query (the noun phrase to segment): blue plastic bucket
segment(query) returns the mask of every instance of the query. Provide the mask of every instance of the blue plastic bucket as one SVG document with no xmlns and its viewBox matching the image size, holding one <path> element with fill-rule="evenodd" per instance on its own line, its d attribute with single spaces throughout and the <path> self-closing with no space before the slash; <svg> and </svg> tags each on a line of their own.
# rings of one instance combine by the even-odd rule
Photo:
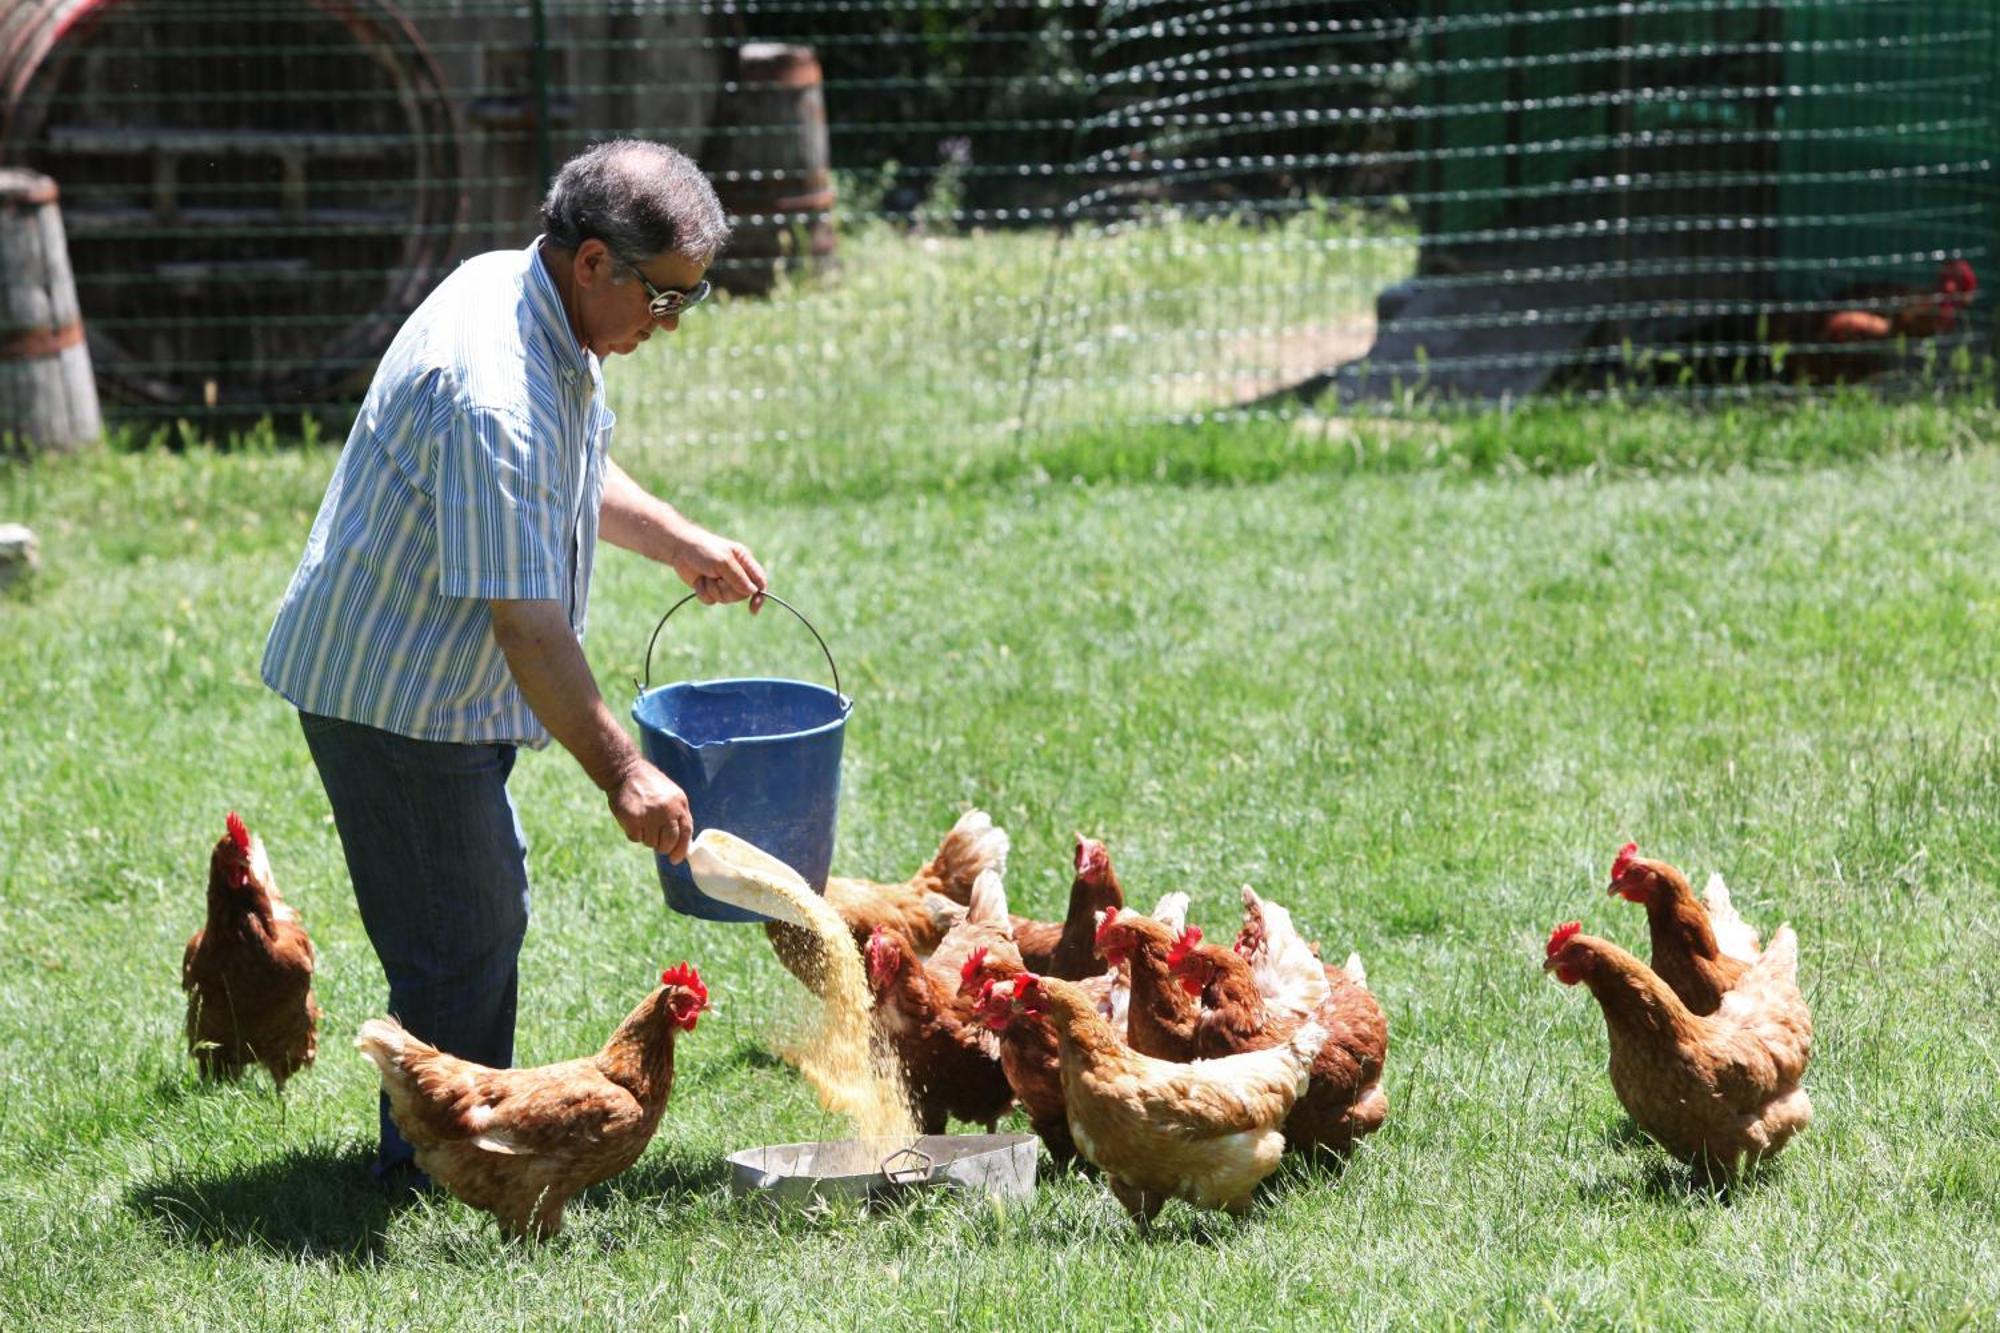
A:
<svg viewBox="0 0 2000 1333">
<path fill-rule="evenodd" d="M 632 709 L 646 758 L 686 791 L 695 832 L 714 826 L 747 840 L 793 867 L 817 891 L 823 891 L 832 860 L 836 828 L 844 728 L 853 703 L 840 694 L 837 667 L 816 629 L 790 605 L 767 593 L 765 597 L 798 617 L 819 642 L 833 672 L 834 688 L 789 679 L 747 678 L 683 682 L 650 688 L 650 661 L 661 627 L 692 595 L 673 605 L 656 627 L 646 653 L 646 675 Z M 687 866 L 656 855 L 656 866 L 669 908 L 687 915 L 716 921 L 749 922 L 767 918 L 701 894 Z"/>
</svg>

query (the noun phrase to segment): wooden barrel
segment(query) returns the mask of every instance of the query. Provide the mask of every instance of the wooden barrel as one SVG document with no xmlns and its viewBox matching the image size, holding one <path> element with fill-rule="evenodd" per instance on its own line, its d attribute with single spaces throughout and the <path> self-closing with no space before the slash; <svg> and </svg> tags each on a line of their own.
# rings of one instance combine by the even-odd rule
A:
<svg viewBox="0 0 2000 1333">
<path fill-rule="evenodd" d="M 96 441 L 101 434 L 100 409 L 59 210 L 57 184 L 45 175 L 19 169 L 0 169 L 0 316 L 0 452 L 68 450 Z"/>
<path fill-rule="evenodd" d="M 717 282 L 737 292 L 756 293 L 770 290 L 778 271 L 829 262 L 836 248 L 833 214 L 836 200 L 820 64 L 809 47 L 774 43 L 748 43 L 738 50 L 738 78 L 724 83 L 708 157 L 719 196 L 734 225 L 733 239 L 711 274 Z"/>
<path fill-rule="evenodd" d="M 465 206 L 454 111 L 433 58 L 413 25 L 387 0 L 26 0 L 0 16 L 0 161 L 40 170 L 62 182 L 66 229 L 100 386 L 115 416 L 286 414 L 357 388 L 400 323 L 446 270 Z"/>
</svg>

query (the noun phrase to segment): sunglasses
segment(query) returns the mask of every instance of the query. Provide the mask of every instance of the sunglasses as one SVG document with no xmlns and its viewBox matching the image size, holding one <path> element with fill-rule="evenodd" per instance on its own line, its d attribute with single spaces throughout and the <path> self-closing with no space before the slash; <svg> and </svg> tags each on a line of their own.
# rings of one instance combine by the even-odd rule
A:
<svg viewBox="0 0 2000 1333">
<path fill-rule="evenodd" d="M 638 266 L 621 256 L 613 255 L 640 280 L 649 298 L 649 314 L 655 320 L 663 320 L 677 316 L 706 299 L 711 291 L 711 284 L 705 278 L 689 289 L 663 289 L 655 287 Z"/>
</svg>

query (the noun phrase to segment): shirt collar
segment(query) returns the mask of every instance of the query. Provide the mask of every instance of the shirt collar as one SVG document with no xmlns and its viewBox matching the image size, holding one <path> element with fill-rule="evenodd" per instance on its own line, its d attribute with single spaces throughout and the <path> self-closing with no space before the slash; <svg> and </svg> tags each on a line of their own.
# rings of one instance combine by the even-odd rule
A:
<svg viewBox="0 0 2000 1333">
<path fill-rule="evenodd" d="M 528 284 L 529 299 L 545 336 L 555 351 L 558 367 L 585 372 L 595 384 L 598 380 L 597 357 L 580 345 L 562 305 L 559 290 L 541 254 L 542 237 L 538 236 L 527 248 L 531 263 Z"/>
</svg>

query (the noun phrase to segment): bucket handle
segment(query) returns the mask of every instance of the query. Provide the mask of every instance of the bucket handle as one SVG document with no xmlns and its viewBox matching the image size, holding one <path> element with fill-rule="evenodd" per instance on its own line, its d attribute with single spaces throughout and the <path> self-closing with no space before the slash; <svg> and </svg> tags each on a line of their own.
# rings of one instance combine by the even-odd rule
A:
<svg viewBox="0 0 2000 1333">
<path fill-rule="evenodd" d="M 936 1168 L 935 1159 L 927 1152 L 913 1145 L 895 1151 L 884 1157 L 878 1165 L 878 1172 L 892 1185 L 914 1185 L 928 1182 Z"/>
<path fill-rule="evenodd" d="M 834 691 L 837 699 L 844 697 L 841 692 L 837 666 L 832 655 L 823 638 L 812 624 L 795 608 L 781 598 L 767 590 L 762 594 L 763 598 L 779 605 L 795 616 L 810 632 L 826 657 L 833 677 Z M 672 605 L 661 618 L 649 639 L 645 657 L 644 680 L 634 682 L 640 694 L 644 694 L 650 687 L 650 664 L 657 638 L 669 618 L 684 605 L 697 599 L 699 594 L 691 592 Z"/>
</svg>

